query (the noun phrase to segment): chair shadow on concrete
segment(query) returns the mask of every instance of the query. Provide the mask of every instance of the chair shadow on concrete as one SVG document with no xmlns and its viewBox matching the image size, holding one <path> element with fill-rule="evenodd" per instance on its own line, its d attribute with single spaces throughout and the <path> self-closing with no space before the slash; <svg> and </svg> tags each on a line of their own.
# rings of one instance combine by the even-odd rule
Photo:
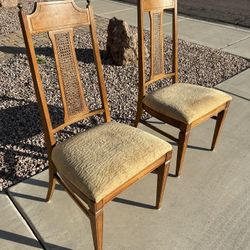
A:
<svg viewBox="0 0 250 250">
<path fill-rule="evenodd" d="M 117 197 L 116 198 L 112 200 L 115 202 L 116 202 L 128 205 L 135 206 L 148 209 L 155 209 L 155 206 L 139 202 L 126 199 Z"/>
<path fill-rule="evenodd" d="M 21 198 L 28 199 L 41 202 L 45 202 L 45 198 L 43 198 L 36 196 L 29 195 L 21 193 L 19 193 L 7 190 L 8 193 L 12 196 Z M 48 182 L 46 181 L 40 180 L 33 178 L 29 178 L 24 181 L 25 185 L 31 185 L 31 187 L 32 189 L 32 186 L 37 186 L 46 188 L 45 189 L 46 192 L 48 187 Z M 55 190 L 60 191 L 65 191 L 65 190 L 61 185 L 57 183 L 55 187 Z"/>
<path fill-rule="evenodd" d="M 44 198 L 42 198 L 38 196 L 29 195 L 27 194 L 19 193 L 7 190 L 8 194 L 11 196 L 24 199 L 32 200 L 33 201 L 44 202 L 47 200 Z"/>
<path fill-rule="evenodd" d="M 211 149 L 193 145 L 188 145 L 187 148 L 198 150 L 207 151 L 211 151 Z M 127 123 L 128 122 L 132 124 L 133 124 L 134 119 L 133 121 L 132 119 L 125 120 L 122 118 L 116 117 L 118 116 L 114 117 L 112 115 L 112 119 L 119 120 L 119 121 Z M 159 121 L 148 121 L 148 123 L 156 124 L 161 125 L 166 125 L 163 122 Z M 173 146 L 177 146 L 176 142 L 170 140 L 166 141 Z M 150 117 L 146 117 L 147 120 Z"/>
<path fill-rule="evenodd" d="M 198 146 L 192 145 L 188 145 L 187 148 L 196 150 L 207 151 L 211 151 L 211 149 L 210 148 L 206 148 Z M 177 146 L 177 143 L 172 141 L 168 141 L 168 143 L 169 143 L 173 146 Z"/>
<path fill-rule="evenodd" d="M 211 150 L 210 148 L 206 148 L 198 146 L 192 145 L 188 145 L 187 148 L 198 150 L 207 151 L 211 151 Z M 160 121 L 148 121 L 148 123 L 153 124 L 165 125 L 166 124 Z M 177 146 L 177 143 L 173 141 L 168 140 L 168 144 L 169 143 L 173 146 Z"/>
<path fill-rule="evenodd" d="M 45 242 L 42 243 L 42 245 L 35 239 L 25 236 L 11 232 L 6 231 L 4 230 L 0 230 L 0 239 L 13 242 L 20 244 L 19 248 L 22 249 L 22 247 L 21 245 L 24 245 L 32 247 L 32 248 L 45 249 L 45 247 L 50 249 L 67 250 L 73 250 L 70 248 L 68 248 Z M 45 246 L 42 246 L 43 245 Z"/>
<path fill-rule="evenodd" d="M 41 197 L 27 194 L 10 191 L 8 188 L 7 192 L 12 198 L 12 196 L 14 197 L 31 200 L 40 202 L 44 202 L 46 201 L 45 196 L 42 199 Z M 31 189 L 32 187 L 33 186 L 37 186 L 42 187 L 46 188 L 45 189 L 46 192 L 48 187 L 48 182 L 46 181 L 40 180 L 33 178 L 29 178 L 31 179 L 27 179 L 24 181 L 25 185 L 31 185 Z M 55 187 L 55 190 L 60 191 L 65 191 L 65 190 L 61 185 L 57 183 Z M 40 191 L 38 195 L 41 193 Z"/>
<path fill-rule="evenodd" d="M 30 179 L 25 180 L 25 184 L 34 185 L 34 186 L 38 186 L 46 188 L 46 192 L 48 187 L 48 183 L 47 181 L 39 180 L 34 178 L 30 178 Z M 56 184 L 56 185 L 55 189 L 59 191 L 65 191 L 65 190 L 60 184 Z"/>
</svg>

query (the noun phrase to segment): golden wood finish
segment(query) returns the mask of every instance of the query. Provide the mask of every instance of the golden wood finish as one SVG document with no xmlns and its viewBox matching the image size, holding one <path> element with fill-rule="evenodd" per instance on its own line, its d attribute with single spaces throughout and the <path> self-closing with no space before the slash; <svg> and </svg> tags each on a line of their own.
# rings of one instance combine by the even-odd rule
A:
<svg viewBox="0 0 250 250">
<path fill-rule="evenodd" d="M 106 88 L 105 87 L 100 55 L 92 7 L 88 4 L 86 9 L 79 9 L 72 0 L 64 0 L 66 1 L 44 2 L 36 3 L 35 11 L 30 15 L 24 14 L 20 6 L 19 15 L 28 56 L 36 95 L 39 106 L 42 119 L 49 162 L 49 186 L 46 200 L 50 200 L 55 189 L 56 181 L 60 183 L 85 214 L 89 217 L 92 230 L 94 245 L 96 250 L 102 250 L 103 246 L 103 209 L 104 205 L 113 199 L 131 185 L 142 178 L 147 174 L 159 168 L 158 174 L 156 207 L 159 208 L 162 202 L 172 151 L 168 152 L 151 164 L 147 166 L 140 172 L 107 195 L 99 202 L 92 201 L 85 190 L 79 190 L 67 177 L 58 172 L 51 158 L 51 152 L 56 143 L 55 134 L 71 124 L 95 115 L 104 115 L 105 122 L 110 122 L 111 119 L 108 105 Z M 40 74 L 32 38 L 33 34 L 41 33 L 47 32 L 51 40 L 53 48 L 58 78 L 58 82 L 61 94 L 61 99 L 64 111 L 64 121 L 56 127 L 52 126 L 51 120 Z M 75 52 L 73 37 L 74 27 L 88 26 L 90 28 L 93 50 L 101 96 L 102 107 L 96 110 L 89 110 L 84 95 L 83 86 L 80 79 L 78 64 Z"/>
<path fill-rule="evenodd" d="M 35 6 L 36 10 L 32 15 L 27 16 L 27 20 L 30 32 L 32 34 L 44 32 L 48 32 L 52 30 L 60 30 L 69 28 L 74 28 L 79 27 L 83 25 L 90 25 L 89 12 L 85 9 L 80 9 L 75 3 L 70 0 L 66 0 L 59 5 L 55 5 L 53 1 L 51 2 L 40 2 Z"/>
<path fill-rule="evenodd" d="M 148 87 L 156 82 L 165 78 L 172 78 L 173 83 L 178 83 L 178 39 L 177 16 L 177 0 L 138 0 L 138 23 L 139 55 L 139 90 L 137 108 L 137 113 L 135 121 L 135 126 L 137 127 L 141 117 L 143 110 L 147 111 L 149 114 L 166 123 L 180 129 L 179 138 L 174 137 L 145 121 L 141 121 L 142 123 L 151 128 L 177 142 L 178 148 L 176 170 L 176 176 L 179 176 L 181 172 L 187 147 L 189 135 L 192 128 L 197 126 L 208 119 L 212 118 L 217 120 L 211 149 L 214 149 L 219 134 L 223 125 L 230 102 L 229 101 L 216 108 L 189 124 L 185 123 L 162 114 L 160 112 L 149 107 L 143 102 L 144 97 L 146 96 Z M 163 40 L 164 38 L 162 30 L 163 30 L 162 23 L 163 13 L 165 9 L 170 9 L 172 12 L 172 38 L 173 44 L 172 67 L 172 72 L 164 72 L 164 55 Z M 150 62 L 151 76 L 149 80 L 146 80 L 145 59 L 144 24 L 144 14 L 146 11 L 149 15 L 150 19 L 150 46 L 151 58 Z"/>
<path fill-rule="evenodd" d="M 160 10 L 172 8 L 174 7 L 174 0 L 144 0 L 144 10 L 147 11 L 153 10 L 157 10 L 162 9 Z"/>
<path fill-rule="evenodd" d="M 184 131 L 180 131 L 179 133 L 178 142 L 177 160 L 176 169 L 176 176 L 180 176 L 183 165 L 185 155 L 188 143 L 189 136 L 190 132 L 190 127 L 187 126 Z"/>
<path fill-rule="evenodd" d="M 93 204 L 91 201 L 89 204 L 90 209 L 89 213 L 89 217 L 90 219 L 92 232 L 94 243 L 95 249 L 103 249 L 103 207 L 99 208 Z"/>
<path fill-rule="evenodd" d="M 214 150 L 216 144 L 218 139 L 218 137 L 220 133 L 221 129 L 223 125 L 228 111 L 229 105 L 227 105 L 224 110 L 220 111 L 217 116 L 216 124 L 214 134 L 212 143 L 211 150 Z"/>
<path fill-rule="evenodd" d="M 167 177 L 169 172 L 170 162 L 169 160 L 167 163 L 162 165 L 158 170 L 157 177 L 157 187 L 156 204 L 156 208 L 159 209 L 161 208 L 162 204 L 163 196 L 166 184 Z"/>
<path fill-rule="evenodd" d="M 49 169 L 49 185 L 47 194 L 46 201 L 49 201 L 51 198 L 54 192 L 56 183 L 56 177 L 55 179 L 56 173 L 56 169 L 51 161 Z"/>
</svg>

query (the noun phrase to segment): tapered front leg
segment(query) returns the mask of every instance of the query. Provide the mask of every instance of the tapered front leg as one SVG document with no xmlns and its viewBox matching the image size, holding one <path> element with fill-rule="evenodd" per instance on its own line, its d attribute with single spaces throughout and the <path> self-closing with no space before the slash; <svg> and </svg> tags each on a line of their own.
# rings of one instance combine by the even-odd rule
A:
<svg viewBox="0 0 250 250">
<path fill-rule="evenodd" d="M 167 178 L 169 171 L 170 163 L 170 159 L 160 167 L 158 169 L 157 189 L 156 202 L 156 209 L 160 209 L 162 205 L 163 198 L 165 190 Z"/>
<path fill-rule="evenodd" d="M 190 132 L 190 129 L 185 129 L 184 131 L 180 131 L 179 135 L 178 144 L 177 160 L 176 167 L 176 175 L 178 178 L 181 174 L 182 168 L 183 168 L 183 164 L 187 147 L 188 143 L 189 136 Z"/>
<path fill-rule="evenodd" d="M 56 174 L 56 170 L 54 166 L 53 166 L 51 162 L 49 165 L 49 183 L 46 199 L 46 201 L 50 201 L 51 198 L 54 192 L 56 184 L 56 180 L 55 176 Z"/>
<path fill-rule="evenodd" d="M 219 113 L 217 117 L 216 122 L 213 138 L 212 143 L 211 150 L 214 150 L 220 134 L 228 111 L 229 103 L 228 103 L 225 109 Z"/>
<path fill-rule="evenodd" d="M 103 208 L 97 208 L 96 204 L 91 203 L 93 204 L 90 205 L 89 216 L 91 225 L 92 233 L 95 249 L 96 250 L 102 250 L 103 248 Z"/>
</svg>

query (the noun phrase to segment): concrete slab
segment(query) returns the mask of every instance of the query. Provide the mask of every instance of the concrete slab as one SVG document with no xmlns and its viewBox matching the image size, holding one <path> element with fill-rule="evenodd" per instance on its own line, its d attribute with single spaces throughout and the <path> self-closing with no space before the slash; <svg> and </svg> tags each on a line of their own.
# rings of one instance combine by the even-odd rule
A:
<svg viewBox="0 0 250 250">
<path fill-rule="evenodd" d="M 201 18 L 205 20 L 209 19 L 215 22 L 221 21 L 225 23 L 230 23 L 235 25 L 241 25 L 246 27 L 250 27 L 249 17 L 249 2 L 246 0 L 233 1 L 233 0 L 228 1 L 206 0 L 192 0 L 194 1 L 178 0 L 178 10 L 179 12 L 188 16 L 195 17 L 200 19 Z M 117 1 L 132 3 L 137 5 L 137 0 L 119 0 Z"/>
<path fill-rule="evenodd" d="M 234 97 L 236 97 L 246 101 L 246 103 L 250 101 L 250 80 L 249 82 L 250 76 L 250 69 L 247 70 L 226 81 L 222 84 L 216 86 L 216 88 L 224 91 L 228 93 Z"/>
<path fill-rule="evenodd" d="M 98 15 L 103 14 L 113 13 L 117 12 L 124 11 L 135 8 L 134 5 L 128 4 L 126 3 L 116 2 L 108 0 L 92 0 L 91 3 L 92 7 L 93 5 L 94 13 Z M 78 6 L 83 7 L 85 7 L 87 3 L 86 1 L 78 0 L 76 2 Z"/>
<path fill-rule="evenodd" d="M 223 48 L 229 45 L 237 42 L 242 39 L 248 38 L 250 34 L 250 31 L 248 32 L 244 30 L 235 29 L 230 27 L 214 24 L 208 22 L 191 19 L 186 18 L 179 23 L 179 37 L 185 40 L 218 49 Z M 166 33 L 168 33 L 172 25 L 165 25 Z"/>
<path fill-rule="evenodd" d="M 241 73 L 231 81 L 222 84 L 217 87 L 228 91 L 235 87 L 237 91 L 233 97 L 233 101 L 218 145 L 214 153 L 209 150 L 215 123 L 212 119 L 192 131 L 185 161 L 183 177 L 179 179 L 169 177 L 162 210 L 158 211 L 151 208 L 155 201 L 156 175 L 152 173 L 125 192 L 105 208 L 104 231 L 104 249 L 160 250 L 171 249 L 228 249 L 250 249 L 250 171 L 249 167 L 250 157 L 250 142 L 249 138 L 250 130 L 250 118 L 249 99 L 240 96 L 247 88 L 248 82 L 246 81 L 250 72 L 246 71 L 242 77 Z M 89 221 L 63 190 L 58 186 L 51 203 L 45 203 L 44 199 L 47 189 L 47 171 L 9 189 L 9 193 L 15 202 L 22 210 L 25 217 L 32 222 L 33 229 L 38 231 L 47 249 L 54 249 L 47 242 L 61 249 L 93 249 Z M 174 155 L 170 173 L 174 173 L 175 159 Z M 176 146 L 173 142 L 174 151 L 176 155 Z M 166 125 L 160 124 L 163 128 Z"/>
<path fill-rule="evenodd" d="M 250 58 L 249 50 L 250 42 L 250 30 L 246 28 L 240 28 L 236 26 L 222 25 L 194 19 L 184 17 L 179 15 L 178 19 L 179 23 L 179 37 L 185 40 L 204 45 L 214 48 L 218 49 L 222 48 L 224 51 L 241 56 L 246 58 Z M 116 17 L 120 19 L 124 20 L 130 24 L 130 25 L 137 26 L 137 12 L 136 5 L 123 2 L 107 0 L 93 0 L 92 5 L 94 9 L 95 14 L 108 18 Z M 164 33 L 171 36 L 172 34 L 172 27 L 171 22 L 172 18 L 170 14 L 165 13 L 163 22 L 164 24 Z M 148 15 L 145 14 L 145 28 L 148 29 L 150 25 Z M 83 8 L 86 4 L 81 1 L 77 1 L 77 4 Z"/>
<path fill-rule="evenodd" d="M 129 24 L 135 26 L 137 26 L 137 10 L 135 7 L 132 9 L 126 10 L 118 12 L 113 12 L 101 14 L 100 15 L 107 18 L 117 17 L 119 19 L 124 20 Z M 170 14 L 165 13 L 163 18 L 163 22 L 164 24 L 168 24 L 171 23 L 172 18 Z M 150 15 L 146 14 L 144 15 L 145 19 L 144 21 L 145 23 L 145 27 L 146 29 L 150 27 L 149 16 Z"/>
<path fill-rule="evenodd" d="M 223 51 L 224 51 L 240 56 L 245 58 L 250 59 L 250 35 L 249 38 L 245 39 L 242 40 L 223 49 Z"/>
<path fill-rule="evenodd" d="M 24 215 L 33 225 L 33 229 L 39 232 L 42 241 L 47 249 L 53 249 L 55 248 L 50 246 L 56 246 L 55 249 L 95 249 L 93 247 L 91 232 L 89 222 L 87 218 L 74 203 L 64 191 L 57 190 L 54 195 L 52 202 L 48 203 L 43 202 L 46 192 L 47 171 L 43 173 L 32 178 L 11 188 L 9 192 L 19 207 L 22 208 Z M 105 208 L 104 231 L 104 249 L 110 249 L 114 250 L 121 249 L 163 249 L 168 239 L 160 240 L 164 233 L 158 225 L 163 215 L 159 217 L 161 212 L 153 209 L 156 183 L 156 176 L 153 174 L 143 181 L 134 186 Z M 174 241 L 177 246 L 194 246 L 192 240 L 184 237 L 181 243 Z M 157 230 L 154 237 L 150 237 L 152 230 Z M 168 237 L 173 237 L 172 233 L 168 231 Z M 150 220 L 146 220 L 147 217 L 151 217 Z M 45 243 L 50 241 L 50 244 Z"/>
<path fill-rule="evenodd" d="M 0 193 L 0 248 L 6 250 L 25 249 L 29 250 L 34 249 L 43 249 L 42 247 L 22 217 L 9 198 L 6 194 Z"/>
<path fill-rule="evenodd" d="M 119 19 L 124 20 L 130 24 L 130 25 L 137 26 L 137 10 L 136 5 L 117 1 L 105 0 L 92 0 L 91 3 L 93 7 L 94 11 L 94 13 L 103 17 L 109 18 L 116 17 Z M 163 24 L 167 24 L 171 23 L 172 17 L 170 14 L 165 13 L 163 20 Z M 145 14 L 145 28 L 149 28 L 149 19 L 148 14 Z M 75 2 L 81 7 L 85 7 L 86 5 L 85 3 L 79 0 Z M 179 17 L 180 20 L 183 20 L 183 17 Z"/>
</svg>

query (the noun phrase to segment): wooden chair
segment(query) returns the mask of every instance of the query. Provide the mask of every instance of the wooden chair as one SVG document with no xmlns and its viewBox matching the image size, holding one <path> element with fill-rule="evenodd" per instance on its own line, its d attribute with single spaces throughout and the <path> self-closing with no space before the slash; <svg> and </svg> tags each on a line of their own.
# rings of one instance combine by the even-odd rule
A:
<svg viewBox="0 0 250 250">
<path fill-rule="evenodd" d="M 33 79 L 36 96 L 40 108 L 49 160 L 49 187 L 47 195 L 47 200 L 51 199 L 57 181 L 61 184 L 82 210 L 90 219 L 95 249 L 101 250 L 103 245 L 103 206 L 131 185 L 152 171 L 157 170 L 158 176 L 156 202 L 156 208 L 160 208 L 166 183 L 172 151 L 171 145 L 166 142 L 139 129 L 123 124 L 111 122 L 100 56 L 92 7 L 88 4 L 85 10 L 76 6 L 73 0 L 63 0 L 65 1 L 43 2 L 36 3 L 34 12 L 30 15 L 26 15 L 22 10 L 21 4 L 19 13 L 22 29 Z M 42 82 L 33 43 L 33 34 L 48 33 L 53 49 L 65 119 L 61 125 L 53 127 L 46 100 L 46 94 Z M 101 96 L 102 108 L 95 110 L 89 110 L 88 105 L 84 97 L 84 92 L 80 77 L 73 39 L 74 29 L 82 26 L 89 27 L 90 31 Z M 60 143 L 56 143 L 55 134 L 69 125 L 95 115 L 104 115 L 104 123 L 72 137 Z"/>
<path fill-rule="evenodd" d="M 137 114 L 135 122 L 135 128 L 140 121 L 143 110 L 160 120 L 177 128 L 180 129 L 179 137 L 177 138 L 157 128 L 151 124 L 145 121 L 140 122 L 155 130 L 174 141 L 178 143 L 178 150 L 176 168 L 176 176 L 180 176 L 182 169 L 185 154 L 188 143 L 189 134 L 191 129 L 210 118 L 216 119 L 216 124 L 211 149 L 213 150 L 217 141 L 219 133 L 221 129 L 226 116 L 231 99 L 229 95 L 214 89 L 188 84 L 178 83 L 178 59 L 177 14 L 177 0 L 138 0 L 138 25 L 139 47 L 139 94 L 138 99 Z M 173 13 L 172 25 L 173 57 L 172 62 L 172 72 L 166 73 L 164 67 L 164 51 L 163 18 L 165 8 Z M 150 76 L 149 81 L 146 76 L 145 55 L 144 26 L 144 14 L 149 13 L 150 23 Z M 152 93 L 147 94 L 148 87 L 158 81 L 166 78 L 172 78 L 174 84 L 168 87 L 164 87 Z"/>
</svg>

